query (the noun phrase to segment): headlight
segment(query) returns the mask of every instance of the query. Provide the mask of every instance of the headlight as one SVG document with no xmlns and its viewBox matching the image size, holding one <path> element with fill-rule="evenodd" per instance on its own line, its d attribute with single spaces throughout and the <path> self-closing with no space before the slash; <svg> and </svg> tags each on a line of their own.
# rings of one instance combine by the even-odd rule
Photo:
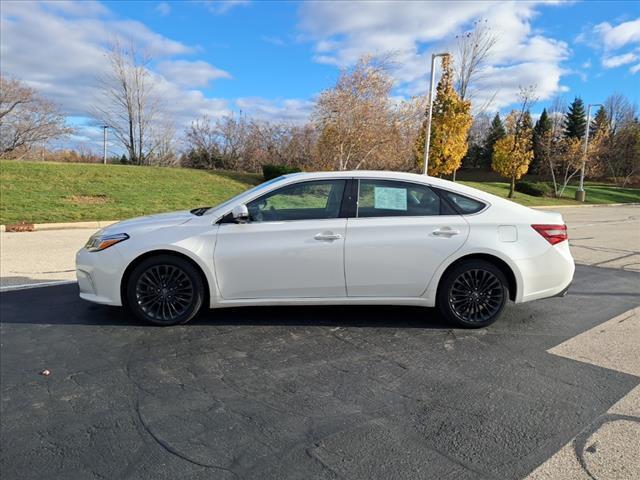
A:
<svg viewBox="0 0 640 480">
<path fill-rule="evenodd" d="M 89 239 L 85 246 L 86 250 L 90 252 L 94 252 L 103 250 L 115 244 L 123 241 L 129 238 L 128 234 L 122 233 L 117 234 L 105 235 L 101 230 L 92 235 Z"/>
</svg>

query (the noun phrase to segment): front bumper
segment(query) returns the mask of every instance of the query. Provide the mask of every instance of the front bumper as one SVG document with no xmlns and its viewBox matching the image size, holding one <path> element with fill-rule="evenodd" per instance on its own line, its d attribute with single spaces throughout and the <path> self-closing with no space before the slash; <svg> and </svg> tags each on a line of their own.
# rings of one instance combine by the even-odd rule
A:
<svg viewBox="0 0 640 480">
<path fill-rule="evenodd" d="M 122 305 L 120 290 L 121 281 L 125 266 L 121 255 L 116 245 L 99 252 L 89 252 L 83 248 L 76 253 L 76 272 L 81 298 L 88 301 L 101 304 L 118 306 Z"/>
</svg>

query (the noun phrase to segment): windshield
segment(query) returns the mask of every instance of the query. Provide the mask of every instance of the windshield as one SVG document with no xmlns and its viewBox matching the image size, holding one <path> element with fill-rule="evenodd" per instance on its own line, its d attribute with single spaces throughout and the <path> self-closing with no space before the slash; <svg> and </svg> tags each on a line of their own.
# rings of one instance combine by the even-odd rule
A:
<svg viewBox="0 0 640 480">
<path fill-rule="evenodd" d="M 199 207 L 193 209 L 189 212 L 195 215 L 200 216 L 204 215 L 205 213 L 214 208 L 222 208 L 234 202 L 236 198 L 240 195 L 245 195 L 270 185 L 284 180 L 287 176 L 282 176 L 272 179 L 255 186 L 241 193 L 218 205 L 207 207 Z"/>
</svg>

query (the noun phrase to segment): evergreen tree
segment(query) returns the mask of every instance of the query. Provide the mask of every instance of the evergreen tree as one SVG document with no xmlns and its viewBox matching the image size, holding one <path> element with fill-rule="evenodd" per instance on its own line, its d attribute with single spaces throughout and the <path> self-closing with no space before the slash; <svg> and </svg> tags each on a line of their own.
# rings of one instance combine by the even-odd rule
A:
<svg viewBox="0 0 640 480">
<path fill-rule="evenodd" d="M 605 109 L 602 105 L 598 110 L 590 125 L 590 130 L 589 132 L 590 138 L 595 138 L 598 133 L 604 133 L 608 132 L 609 128 L 609 119 Z"/>
<path fill-rule="evenodd" d="M 497 112 L 493 119 L 488 133 L 484 142 L 482 158 L 482 166 L 490 166 L 491 164 L 493 153 L 493 148 L 496 142 L 506 135 L 506 131 L 498 113 Z"/>
<path fill-rule="evenodd" d="M 586 115 L 583 101 L 578 97 L 576 97 L 569 107 L 567 114 L 565 115 L 564 128 L 564 134 L 565 138 L 582 139 L 586 131 L 587 123 Z"/>
<path fill-rule="evenodd" d="M 542 112 L 540 117 L 536 123 L 533 132 L 533 143 L 534 157 L 530 166 L 529 171 L 534 174 L 540 173 L 542 165 L 546 160 L 546 156 L 548 152 L 548 145 L 552 132 L 552 123 L 545 108 Z"/>
</svg>

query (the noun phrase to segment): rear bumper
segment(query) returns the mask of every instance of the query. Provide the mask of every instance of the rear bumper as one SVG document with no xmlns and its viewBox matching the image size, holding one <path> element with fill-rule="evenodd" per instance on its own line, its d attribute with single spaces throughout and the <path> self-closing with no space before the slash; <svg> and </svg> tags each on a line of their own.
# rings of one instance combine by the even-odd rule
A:
<svg viewBox="0 0 640 480">
<path fill-rule="evenodd" d="M 565 297 L 568 293 L 570 286 L 569 284 L 566 288 L 554 296 L 555 297 Z"/>
<path fill-rule="evenodd" d="M 568 288 L 572 282 L 575 269 L 575 264 L 570 252 L 568 242 L 564 242 L 549 248 L 546 252 L 539 256 L 518 260 L 516 262 L 521 273 L 523 281 L 523 292 L 520 302 L 526 302 L 544 298 L 566 295 Z"/>
</svg>

